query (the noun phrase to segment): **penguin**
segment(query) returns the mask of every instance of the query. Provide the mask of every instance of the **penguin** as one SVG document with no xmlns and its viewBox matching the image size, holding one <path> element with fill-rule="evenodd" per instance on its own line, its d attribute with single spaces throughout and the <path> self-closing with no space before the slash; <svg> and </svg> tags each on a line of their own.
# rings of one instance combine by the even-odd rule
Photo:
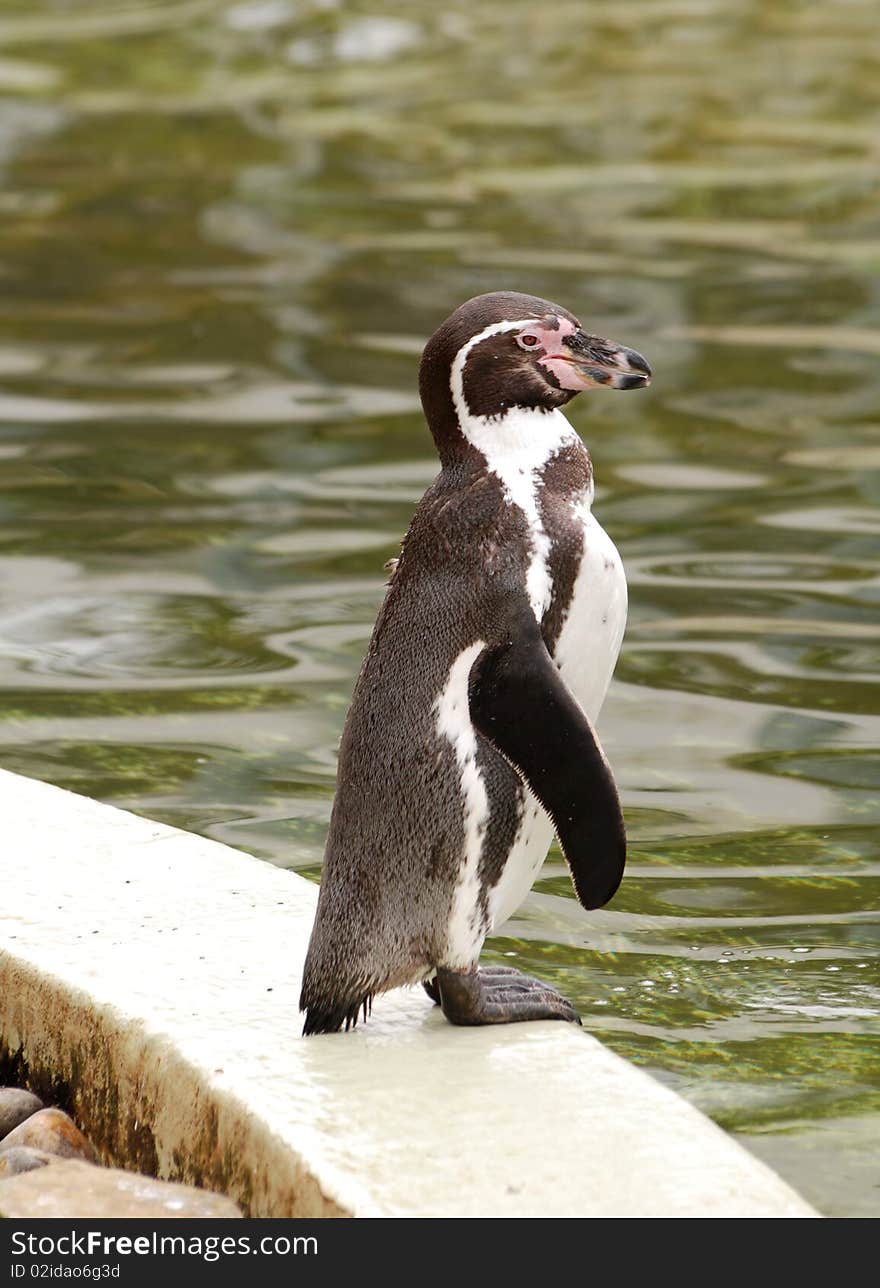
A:
<svg viewBox="0 0 880 1288">
<path fill-rule="evenodd" d="M 420 983 L 455 1026 L 549 1019 L 581 1023 L 572 1004 L 547 983 L 506 967 L 478 966 L 483 942 L 527 896 L 556 833 L 583 908 L 596 909 L 611 900 L 622 878 L 627 846 L 616 783 L 594 729 L 621 646 L 627 610 L 626 580 L 619 554 L 591 511 L 594 489 L 590 455 L 561 409 L 580 391 L 594 388 L 638 389 L 650 383 L 651 368 L 638 352 L 587 333 L 572 312 L 538 297 L 503 290 L 471 298 L 442 323 L 424 348 L 419 375 L 421 402 L 440 460 L 441 471 L 418 505 L 391 574 L 345 723 L 316 916 L 306 957 L 300 1003 L 306 1035 L 348 1030 L 371 1011 L 374 996 L 395 987 Z"/>
</svg>

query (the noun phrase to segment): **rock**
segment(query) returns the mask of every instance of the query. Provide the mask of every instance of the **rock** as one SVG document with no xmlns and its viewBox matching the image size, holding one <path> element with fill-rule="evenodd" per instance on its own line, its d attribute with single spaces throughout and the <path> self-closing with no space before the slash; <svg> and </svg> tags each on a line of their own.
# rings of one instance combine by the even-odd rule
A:
<svg viewBox="0 0 880 1288">
<path fill-rule="evenodd" d="M 93 1162 L 95 1157 L 91 1144 L 68 1115 L 57 1108 L 45 1108 L 31 1115 L 0 1142 L 0 1156 L 8 1149 L 20 1146 L 36 1149 L 62 1158 L 77 1159 Z"/>
<path fill-rule="evenodd" d="M 59 1160 L 50 1167 L 0 1181 L 0 1217 L 17 1219 L 38 1218 L 178 1218 L 241 1217 L 241 1212 L 232 1200 L 224 1196 L 184 1185 L 161 1181 L 125 1171 L 95 1167 L 76 1160 Z"/>
<path fill-rule="evenodd" d="M 10 1087 L 0 1087 L 0 1141 L 28 1118 L 43 1108 L 42 1101 L 36 1096 L 30 1092 L 22 1089 Z"/>
<path fill-rule="evenodd" d="M 41 1150 L 25 1147 L 13 1147 L 0 1153 L 0 1178 L 16 1175 L 43 1167 L 51 1162 L 57 1161 L 57 1155 L 53 1155 Z"/>
</svg>

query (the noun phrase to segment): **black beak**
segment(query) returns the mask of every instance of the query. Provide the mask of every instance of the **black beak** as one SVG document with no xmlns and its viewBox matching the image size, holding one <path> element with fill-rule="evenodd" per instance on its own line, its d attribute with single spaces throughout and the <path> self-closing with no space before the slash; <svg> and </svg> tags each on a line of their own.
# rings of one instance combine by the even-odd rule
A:
<svg viewBox="0 0 880 1288">
<path fill-rule="evenodd" d="M 563 338 L 562 344 L 570 351 L 570 360 L 585 383 L 585 387 L 601 386 L 624 390 L 643 388 L 650 383 L 652 372 L 647 360 L 637 351 L 580 331 Z"/>
</svg>

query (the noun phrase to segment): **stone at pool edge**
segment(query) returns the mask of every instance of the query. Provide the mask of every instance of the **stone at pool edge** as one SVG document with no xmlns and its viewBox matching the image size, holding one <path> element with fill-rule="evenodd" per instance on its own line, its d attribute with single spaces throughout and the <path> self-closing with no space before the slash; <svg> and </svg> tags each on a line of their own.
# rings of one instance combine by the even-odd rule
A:
<svg viewBox="0 0 880 1288">
<path fill-rule="evenodd" d="M 91 1163 L 95 1161 L 95 1155 L 91 1144 L 68 1115 L 58 1108 L 44 1108 L 33 1114 L 0 1141 L 0 1156 L 9 1149 L 21 1146 L 39 1150 L 67 1159 L 79 1159 Z"/>
<path fill-rule="evenodd" d="M 0 1180 L 41 1168 L 50 1163 L 58 1162 L 58 1156 L 50 1154 L 44 1151 L 24 1146 L 14 1146 L 0 1153 Z"/>
<path fill-rule="evenodd" d="M 43 1108 L 43 1102 L 31 1092 L 17 1087 L 0 1087 L 0 1141 L 27 1119 Z"/>
<path fill-rule="evenodd" d="M 120 1170 L 95 1167 L 77 1160 L 57 1160 L 47 1167 L 0 1181 L 0 1218 L 24 1219 L 31 1218 L 142 1218 L 154 1220 L 160 1218 L 240 1218 L 242 1213 L 234 1202 L 225 1196 L 185 1185 L 167 1182 Z"/>
</svg>

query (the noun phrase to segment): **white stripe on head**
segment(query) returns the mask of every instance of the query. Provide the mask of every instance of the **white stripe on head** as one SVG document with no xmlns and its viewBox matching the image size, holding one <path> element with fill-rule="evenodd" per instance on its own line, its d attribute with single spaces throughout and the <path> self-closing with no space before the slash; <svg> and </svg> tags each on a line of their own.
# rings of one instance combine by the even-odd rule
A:
<svg viewBox="0 0 880 1288">
<path fill-rule="evenodd" d="M 451 366 L 450 383 L 452 398 L 462 435 L 484 456 L 488 467 L 502 482 L 507 500 L 521 509 L 527 521 L 532 547 L 532 553 L 526 585 L 530 603 L 539 623 L 550 605 L 553 585 L 549 567 L 550 542 L 544 530 L 538 502 L 538 489 L 541 483 L 540 472 L 566 443 L 579 441 L 573 428 L 560 410 L 544 410 L 514 406 L 498 417 L 474 415 L 468 407 L 464 389 L 464 372 L 468 357 L 476 346 L 495 335 L 541 324 L 542 319 L 527 318 L 494 322 L 469 339 L 458 351 Z"/>
</svg>

